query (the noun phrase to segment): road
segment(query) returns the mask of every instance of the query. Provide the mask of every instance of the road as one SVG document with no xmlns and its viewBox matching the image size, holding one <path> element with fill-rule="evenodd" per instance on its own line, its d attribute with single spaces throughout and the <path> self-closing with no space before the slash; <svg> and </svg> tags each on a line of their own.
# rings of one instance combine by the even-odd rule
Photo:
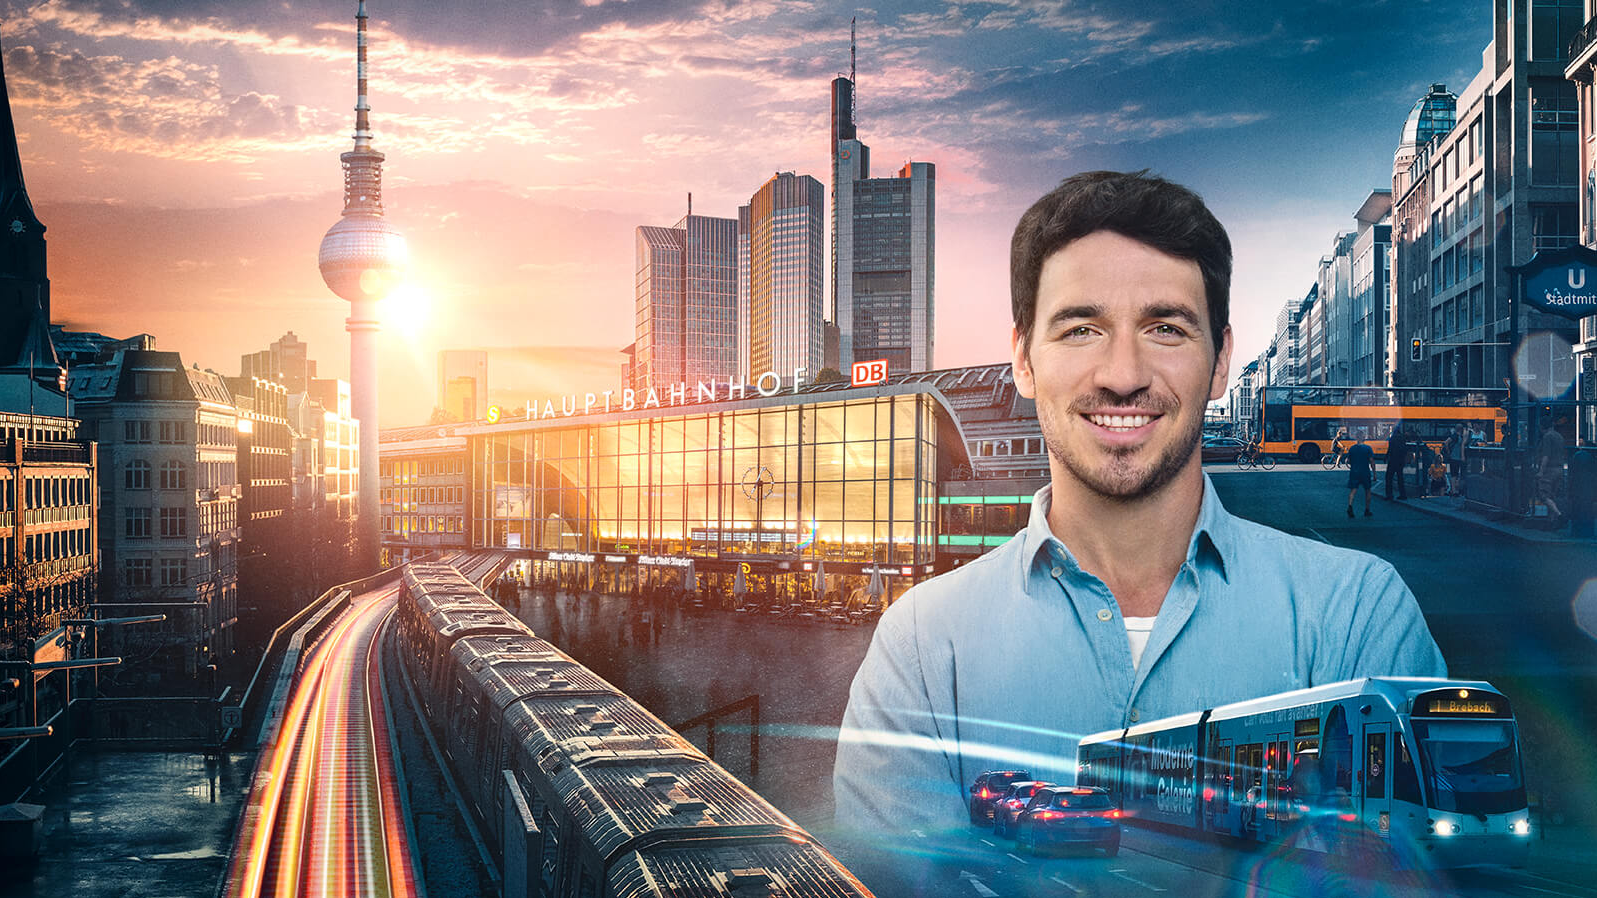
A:
<svg viewBox="0 0 1597 898">
<path fill-rule="evenodd" d="M 407 896 L 416 894 L 416 874 L 400 806 L 387 720 L 382 701 L 378 639 L 393 610 L 397 586 L 358 595 L 311 651 L 272 746 L 261 753 L 261 770 L 245 806 L 244 827 L 230 873 L 227 894 L 233 898 L 300 895 Z"/>
<path fill-rule="evenodd" d="M 1406 504 L 1377 500 L 1374 518 L 1346 518 L 1345 473 L 1286 464 L 1268 473 L 1217 465 L 1210 474 L 1230 511 L 1307 537 L 1371 552 L 1392 562 L 1413 590 L 1455 676 L 1488 679 L 1513 698 L 1521 723 L 1527 782 L 1545 820 L 1555 825 L 1592 806 L 1597 772 L 1589 746 L 1597 727 L 1597 652 L 1573 621 L 1572 604 L 1582 585 L 1597 574 L 1597 546 L 1527 542 L 1421 510 L 1416 499 Z M 850 683 L 870 637 L 862 627 L 766 620 L 716 612 L 670 615 L 657 642 L 629 637 L 627 601 L 618 597 L 524 596 L 519 611 L 538 633 L 552 639 L 672 723 L 752 693 L 763 697 L 760 775 L 751 778 L 739 741 L 722 735 L 718 758 L 805 827 L 823 835 L 831 816 L 830 772 L 835 734 Z M 929 865 L 935 879 L 929 894 L 987 898 L 1016 895 L 1236 895 L 1249 893 L 1288 895 L 1361 894 L 1489 896 L 1514 894 L 1593 897 L 1597 868 L 1585 843 L 1592 820 L 1556 827 L 1554 837 L 1533 842 L 1530 866 L 1524 871 L 1482 871 L 1425 879 L 1395 875 L 1375 877 L 1168 834 L 1128 828 L 1119 858 L 1032 858 L 974 829 L 954 858 L 906 845 L 908 863 Z"/>
</svg>

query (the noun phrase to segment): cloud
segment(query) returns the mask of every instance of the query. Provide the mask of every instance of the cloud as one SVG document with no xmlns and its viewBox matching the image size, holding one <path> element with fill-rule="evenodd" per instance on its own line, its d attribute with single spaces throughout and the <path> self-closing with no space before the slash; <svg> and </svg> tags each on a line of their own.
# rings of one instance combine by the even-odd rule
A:
<svg viewBox="0 0 1597 898">
<path fill-rule="evenodd" d="M 7 50 L 5 66 L 13 104 L 33 108 L 48 125 L 90 146 L 163 158 L 248 162 L 263 153 L 304 148 L 307 138 L 323 135 L 333 123 L 317 111 L 255 90 L 229 95 L 223 92 L 216 67 L 171 56 L 137 61 L 114 55 L 88 56 L 81 51 L 19 46 Z"/>
</svg>

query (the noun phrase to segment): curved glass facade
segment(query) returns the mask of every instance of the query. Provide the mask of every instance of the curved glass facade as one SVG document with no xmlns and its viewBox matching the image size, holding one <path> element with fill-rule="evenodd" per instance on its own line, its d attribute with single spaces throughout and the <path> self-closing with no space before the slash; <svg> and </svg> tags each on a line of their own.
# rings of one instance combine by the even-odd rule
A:
<svg viewBox="0 0 1597 898">
<path fill-rule="evenodd" d="M 1434 137 L 1450 133 L 1456 122 L 1456 95 L 1450 94 L 1442 84 L 1433 84 L 1429 92 L 1415 103 L 1405 121 L 1401 144 L 1422 147 L 1428 145 Z"/>
<path fill-rule="evenodd" d="M 769 556 L 808 561 L 929 565 L 935 560 L 936 535 L 940 403 L 928 393 L 822 400 L 801 394 L 748 403 L 658 409 L 642 414 L 560 418 L 544 422 L 510 423 L 470 437 L 474 545 L 586 553 L 636 553 L 714 558 Z"/>
</svg>

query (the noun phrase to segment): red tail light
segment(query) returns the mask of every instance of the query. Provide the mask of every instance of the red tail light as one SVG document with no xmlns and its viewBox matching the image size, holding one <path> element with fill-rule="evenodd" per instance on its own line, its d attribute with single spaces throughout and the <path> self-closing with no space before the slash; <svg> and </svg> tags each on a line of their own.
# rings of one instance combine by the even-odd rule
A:
<svg viewBox="0 0 1597 898">
<path fill-rule="evenodd" d="M 984 787 L 980 792 L 980 796 L 983 800 L 991 797 L 989 790 Z"/>
<path fill-rule="evenodd" d="M 1042 811 L 1035 815 L 1035 820 L 1043 821 L 1064 818 L 1064 813 L 1049 810 L 1051 811 Z"/>
<path fill-rule="evenodd" d="M 1215 789 L 1206 787 L 1203 791 L 1203 800 L 1206 802 L 1213 801 L 1215 794 Z"/>
<path fill-rule="evenodd" d="M 1112 818 L 1119 819 L 1123 816 L 1122 811 L 1118 809 L 1115 809 L 1109 812 L 1108 816 Z"/>
</svg>

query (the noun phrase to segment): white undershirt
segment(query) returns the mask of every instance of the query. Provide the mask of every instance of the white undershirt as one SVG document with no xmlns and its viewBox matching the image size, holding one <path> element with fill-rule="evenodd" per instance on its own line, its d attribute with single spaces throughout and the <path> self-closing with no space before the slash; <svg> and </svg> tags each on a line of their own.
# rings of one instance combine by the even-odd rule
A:
<svg viewBox="0 0 1597 898">
<path fill-rule="evenodd" d="M 1147 645 L 1156 617 L 1124 617 L 1130 646 L 1134 669 L 1140 665 L 1140 659 Z"/>
</svg>

